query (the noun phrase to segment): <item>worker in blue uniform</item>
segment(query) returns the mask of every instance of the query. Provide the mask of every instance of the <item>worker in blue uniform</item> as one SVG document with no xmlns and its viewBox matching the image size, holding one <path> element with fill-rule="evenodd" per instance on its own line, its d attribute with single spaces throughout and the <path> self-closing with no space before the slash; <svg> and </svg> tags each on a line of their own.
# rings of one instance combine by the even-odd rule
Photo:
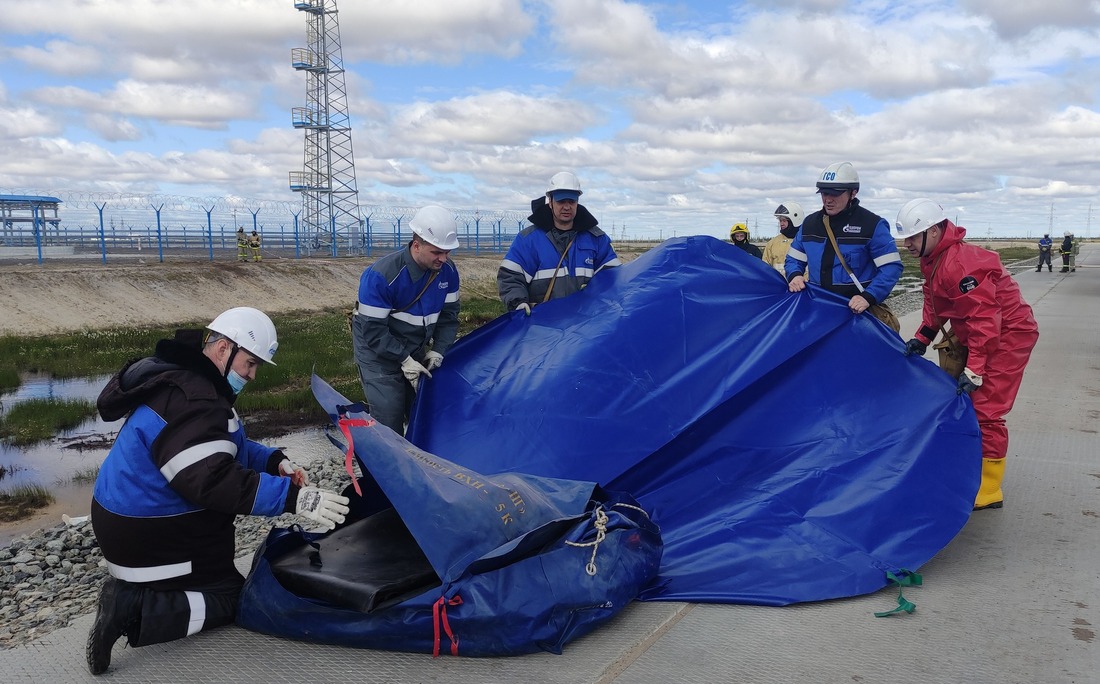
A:
<svg viewBox="0 0 1100 684">
<path fill-rule="evenodd" d="M 848 308 L 856 315 L 869 311 L 897 332 L 901 329 L 897 318 L 884 302 L 901 276 L 903 268 L 898 250 L 886 220 L 862 207 L 857 196 L 860 186 L 859 178 L 851 162 L 837 162 L 824 169 L 817 183 L 817 191 L 822 197 L 822 209 L 807 216 L 788 250 L 784 267 L 789 290 L 794 293 L 804 290 L 808 281 L 848 298 Z"/>
<path fill-rule="evenodd" d="M 610 237 L 598 227 L 598 220 L 578 201 L 582 193 L 579 180 L 573 172 L 563 171 L 554 175 L 544 196 L 532 200 L 528 226 L 517 235 L 501 263 L 497 277 L 499 295 L 507 310 L 521 310 L 529 315 L 533 306 L 543 302 L 564 297 L 580 291 L 601 269 L 615 267 L 621 264 L 611 244 Z"/>
<path fill-rule="evenodd" d="M 221 313 L 209 326 L 206 341 L 199 330 L 179 331 L 174 339 L 160 340 L 153 356 L 128 363 L 107 383 L 96 404 L 104 421 L 126 419 L 97 475 L 90 518 L 110 576 L 101 591 L 96 617 L 88 638 L 86 653 L 91 674 L 102 674 L 109 667 L 114 644 L 124 635 L 131 646 L 144 646 L 172 640 L 233 622 L 244 579 L 235 567 L 235 518 L 239 515 L 275 516 L 296 512 L 327 530 L 344 521 L 348 499 L 333 492 L 309 486 L 305 471 L 294 465 L 282 451 L 248 439 L 233 403 L 262 365 L 272 365 L 278 344 L 274 325 L 264 313 L 251 307 L 237 307 Z"/>
<path fill-rule="evenodd" d="M 457 335 L 459 307 L 459 272 L 448 258 L 451 251 L 459 247 L 456 221 L 453 214 L 442 207 L 430 205 L 420 209 L 410 223 L 412 238 L 406 247 L 381 258 L 364 271 L 360 279 L 357 304 L 352 321 L 354 352 L 370 414 L 379 423 L 403 436 L 415 394 L 422 377 L 431 377 L 431 371 L 439 367 Z"/>
</svg>

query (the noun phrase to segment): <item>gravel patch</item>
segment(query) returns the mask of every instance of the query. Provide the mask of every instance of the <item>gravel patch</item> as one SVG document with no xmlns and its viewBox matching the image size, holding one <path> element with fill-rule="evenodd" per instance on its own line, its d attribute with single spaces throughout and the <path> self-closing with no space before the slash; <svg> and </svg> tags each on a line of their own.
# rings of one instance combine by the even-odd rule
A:
<svg viewBox="0 0 1100 684">
<path fill-rule="evenodd" d="M 96 610 L 99 591 L 107 576 L 105 563 L 89 520 L 68 524 L 64 523 L 18 537 L 0 551 L 0 649 L 7 649 L 30 642 L 57 629 L 68 626 L 73 619 Z M 308 527 L 308 520 L 286 513 L 280 517 L 238 516 L 236 523 L 236 557 L 252 556 L 272 527 L 285 527 L 297 523 Z M 348 477 L 343 468 L 343 458 L 333 449 L 333 459 L 316 460 L 305 466 L 314 485 L 339 491 L 348 483 Z"/>
</svg>

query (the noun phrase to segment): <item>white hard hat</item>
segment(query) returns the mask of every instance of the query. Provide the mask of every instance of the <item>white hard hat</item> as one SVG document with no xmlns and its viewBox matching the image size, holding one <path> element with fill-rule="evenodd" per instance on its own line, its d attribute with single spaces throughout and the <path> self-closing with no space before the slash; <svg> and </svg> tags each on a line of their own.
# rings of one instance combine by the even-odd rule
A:
<svg viewBox="0 0 1100 684">
<path fill-rule="evenodd" d="M 1069 231 L 1065 231 L 1064 233 L 1064 237 L 1068 237 L 1072 235 L 1073 234 Z"/>
<path fill-rule="evenodd" d="M 552 176 L 549 183 L 546 195 L 552 199 L 560 199 L 557 197 L 552 197 L 553 194 L 557 194 L 559 191 L 566 196 L 565 198 L 576 200 L 583 194 L 578 177 L 573 172 L 563 171 Z"/>
<path fill-rule="evenodd" d="M 440 249 L 447 250 L 452 250 L 460 247 L 457 235 L 457 223 L 452 213 L 442 207 L 434 205 L 430 205 L 419 209 L 409 224 L 412 232 L 428 243 Z"/>
<path fill-rule="evenodd" d="M 804 218 L 803 210 L 800 204 L 796 202 L 789 202 L 778 205 L 773 216 L 787 218 L 794 227 L 800 227 Z"/>
<path fill-rule="evenodd" d="M 922 198 L 913 200 L 905 204 L 899 213 L 892 232 L 895 239 L 902 239 L 914 236 L 944 221 L 947 217 L 940 205 L 928 199 Z"/>
<path fill-rule="evenodd" d="M 276 329 L 270 318 L 260 310 L 250 307 L 236 307 L 221 313 L 206 327 L 210 330 L 219 333 L 264 362 L 274 365 L 273 356 L 278 347 Z"/>
<path fill-rule="evenodd" d="M 819 193 L 822 189 L 830 190 L 858 190 L 860 186 L 858 175 L 853 165 L 849 162 L 837 162 L 826 167 L 822 172 L 816 185 Z"/>
</svg>

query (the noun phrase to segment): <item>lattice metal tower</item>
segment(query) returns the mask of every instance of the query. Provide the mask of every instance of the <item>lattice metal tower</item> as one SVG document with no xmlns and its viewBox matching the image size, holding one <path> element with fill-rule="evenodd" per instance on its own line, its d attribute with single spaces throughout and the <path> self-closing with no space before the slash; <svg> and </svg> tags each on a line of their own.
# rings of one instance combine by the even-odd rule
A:
<svg viewBox="0 0 1100 684">
<path fill-rule="evenodd" d="M 305 72 L 307 79 L 307 106 L 292 108 L 293 126 L 305 130 L 304 162 L 302 172 L 290 172 L 290 188 L 302 194 L 301 226 L 316 248 L 330 248 L 334 257 L 341 252 L 354 253 L 359 250 L 362 225 L 358 202 L 351 133 L 339 31 L 338 11 L 336 0 L 294 0 L 295 8 L 307 14 L 307 35 L 309 47 L 292 49 L 292 64 L 295 69 Z"/>
</svg>

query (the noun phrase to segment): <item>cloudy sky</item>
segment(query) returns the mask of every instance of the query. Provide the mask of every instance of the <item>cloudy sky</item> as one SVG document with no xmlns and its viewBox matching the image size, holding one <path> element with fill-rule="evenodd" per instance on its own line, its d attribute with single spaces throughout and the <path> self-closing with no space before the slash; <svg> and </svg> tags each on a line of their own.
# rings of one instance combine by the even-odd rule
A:
<svg viewBox="0 0 1100 684">
<path fill-rule="evenodd" d="M 629 2 L 622 0 L 342 0 L 339 15 L 360 204 L 524 210 L 557 170 L 576 170 L 585 190 L 583 201 L 615 238 L 727 233 L 731 222 L 746 219 L 761 237 L 775 233 L 772 211 L 779 202 L 799 201 L 809 210 L 820 208 L 813 191 L 817 176 L 828 163 L 849 159 L 860 172 L 863 204 L 892 222 L 903 202 L 923 195 L 939 201 L 973 235 L 1037 235 L 1049 229 L 1100 234 L 1100 1 L 1013 2 L 1002 0 L 790 0 Z M 291 126 L 290 108 L 306 105 L 305 76 L 291 68 L 291 48 L 307 46 L 306 17 L 290 0 L 18 0 L 0 12 L 0 191 L 135 192 L 298 201 L 288 187 L 288 172 L 302 169 L 303 133 Z"/>
</svg>

